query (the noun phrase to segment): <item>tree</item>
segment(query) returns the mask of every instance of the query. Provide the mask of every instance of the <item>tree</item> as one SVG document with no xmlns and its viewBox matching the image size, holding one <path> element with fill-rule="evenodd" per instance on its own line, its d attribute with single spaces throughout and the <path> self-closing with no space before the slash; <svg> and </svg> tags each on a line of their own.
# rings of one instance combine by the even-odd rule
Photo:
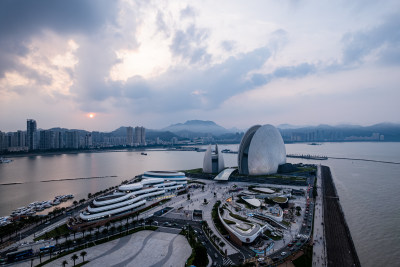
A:
<svg viewBox="0 0 400 267">
<path fill-rule="evenodd" d="M 82 251 L 80 254 L 80 255 L 83 259 L 82 262 L 84 262 L 84 258 L 87 254 L 87 252 L 86 251 Z"/>
<path fill-rule="evenodd" d="M 67 260 L 64 260 L 62 263 L 63 267 L 64 267 L 68 264 Z"/>
<path fill-rule="evenodd" d="M 75 266 L 75 262 L 79 257 L 75 254 L 74 253 L 71 257 L 72 261 L 73 259 L 74 265 L 72 266 Z"/>
<path fill-rule="evenodd" d="M 73 243 L 73 241 L 71 240 L 67 240 L 65 243 L 65 244 L 67 247 L 69 249 Z"/>
<path fill-rule="evenodd" d="M 201 245 L 197 244 L 196 244 L 194 248 L 195 252 L 195 257 L 192 263 L 193 265 L 198 266 L 207 266 L 208 262 L 207 251 L 205 247 Z"/>
<path fill-rule="evenodd" d="M 78 201 L 74 200 L 73 203 L 74 207 L 76 207 L 78 203 Z"/>
<path fill-rule="evenodd" d="M 53 238 L 56 240 L 56 247 L 58 244 L 58 239 L 60 239 L 60 237 L 61 236 L 57 235 Z"/>
<path fill-rule="evenodd" d="M 88 235 L 87 234 L 85 238 L 88 242 L 92 237 L 92 236 L 93 235 L 89 234 Z"/>
<path fill-rule="evenodd" d="M 202 187 L 202 191 L 204 191 L 204 184 Z"/>
<path fill-rule="evenodd" d="M 107 235 L 109 231 L 108 230 L 107 228 L 104 228 L 102 232 L 104 234 L 102 235 Z"/>
<path fill-rule="evenodd" d="M 207 199 L 204 199 L 204 204 L 207 204 Z"/>
<path fill-rule="evenodd" d="M 187 200 L 190 200 L 190 194 L 187 194 Z"/>
<path fill-rule="evenodd" d="M 299 211 L 301 211 L 301 207 L 300 206 L 296 206 L 296 210 Z"/>
<path fill-rule="evenodd" d="M 89 200 L 92 196 L 91 192 L 90 194 L 89 192 L 87 197 Z"/>
<path fill-rule="evenodd" d="M 110 229 L 111 234 L 112 233 L 115 232 L 116 229 L 115 226 L 111 226 Z"/>
<path fill-rule="evenodd" d="M 67 232 L 63 235 L 66 241 L 67 241 L 69 236 L 70 236 L 69 232 Z"/>
</svg>

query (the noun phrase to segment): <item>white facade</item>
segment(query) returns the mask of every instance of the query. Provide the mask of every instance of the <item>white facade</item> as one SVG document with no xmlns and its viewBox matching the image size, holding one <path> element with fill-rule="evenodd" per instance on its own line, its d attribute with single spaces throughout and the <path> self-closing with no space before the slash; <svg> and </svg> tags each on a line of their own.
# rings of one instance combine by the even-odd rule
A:
<svg viewBox="0 0 400 267">
<path fill-rule="evenodd" d="M 280 132 L 272 125 L 265 125 L 263 126 L 257 125 L 250 128 L 243 137 L 239 148 L 238 161 L 239 173 L 249 175 L 263 175 L 276 173 L 278 169 L 279 165 L 286 163 L 286 149 Z"/>
<path fill-rule="evenodd" d="M 215 153 L 212 153 L 211 145 L 209 145 L 205 153 L 203 161 L 203 172 L 206 173 L 218 173 L 220 172 L 225 168 L 223 156 L 220 152 L 217 145 L 215 145 Z"/>
<path fill-rule="evenodd" d="M 98 220 L 134 211 L 138 208 L 146 205 L 146 201 L 155 197 L 161 196 L 169 192 L 174 192 L 179 189 L 183 189 L 187 183 L 187 177 L 182 172 L 168 172 L 155 171 L 151 172 L 145 172 L 140 182 L 127 184 L 119 186 L 119 188 L 111 194 L 97 198 L 88 207 L 85 211 L 79 214 L 80 219 L 84 221 Z"/>
</svg>

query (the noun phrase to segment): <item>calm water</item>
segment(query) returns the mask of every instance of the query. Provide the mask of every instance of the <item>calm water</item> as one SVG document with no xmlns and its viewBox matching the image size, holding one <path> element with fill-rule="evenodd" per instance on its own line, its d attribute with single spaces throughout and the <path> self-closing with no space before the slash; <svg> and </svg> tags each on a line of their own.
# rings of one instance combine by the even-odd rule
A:
<svg viewBox="0 0 400 267">
<path fill-rule="evenodd" d="M 16 185 L 0 185 L 0 216 L 8 215 L 15 208 L 26 205 L 30 202 L 53 199 L 56 195 L 73 193 L 76 200 L 87 197 L 87 193 L 93 193 L 118 184 L 122 181 L 149 170 L 178 170 L 202 167 L 204 153 L 190 152 L 150 151 L 147 156 L 143 156 L 138 152 L 117 152 L 26 157 L 14 158 L 13 163 L 0 165 L 0 184 L 20 182 Z M 320 163 L 330 166 L 346 218 L 349 225 L 362 266 L 395 266 L 400 258 L 400 191 L 400 165 L 360 161 L 344 160 L 311 161 L 295 159 L 288 159 L 289 162 Z M 337 157 L 362 158 L 375 160 L 400 162 L 400 143 L 325 143 L 319 146 L 312 146 L 305 144 L 286 144 L 287 153 L 316 154 Z M 237 166 L 237 154 L 224 154 L 225 164 L 229 166 Z M 47 182 L 42 181 L 90 177 L 106 177 L 104 178 Z M 236 150 L 239 145 L 221 146 Z"/>
</svg>

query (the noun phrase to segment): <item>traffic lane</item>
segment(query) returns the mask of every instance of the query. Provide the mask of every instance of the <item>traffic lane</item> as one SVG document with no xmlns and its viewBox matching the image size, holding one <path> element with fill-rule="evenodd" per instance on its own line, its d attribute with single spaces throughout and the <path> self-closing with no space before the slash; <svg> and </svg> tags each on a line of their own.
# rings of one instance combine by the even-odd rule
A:
<svg viewBox="0 0 400 267">
<path fill-rule="evenodd" d="M 157 221 L 159 226 L 166 227 L 181 229 L 188 226 L 189 225 L 195 230 L 195 234 L 197 238 L 205 247 L 213 262 L 217 262 L 217 263 L 222 265 L 223 263 L 223 257 L 210 241 L 202 229 L 201 224 L 202 223 L 196 222 L 177 219 L 166 218 L 160 217 L 154 218 L 154 220 Z M 217 255 L 217 257 L 214 256 Z"/>
</svg>

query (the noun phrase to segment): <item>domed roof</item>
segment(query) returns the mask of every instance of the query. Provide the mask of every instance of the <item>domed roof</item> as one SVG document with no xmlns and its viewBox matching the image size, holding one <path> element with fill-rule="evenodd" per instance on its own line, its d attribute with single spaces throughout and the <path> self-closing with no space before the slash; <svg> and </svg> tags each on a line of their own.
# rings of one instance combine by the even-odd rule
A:
<svg viewBox="0 0 400 267">
<path fill-rule="evenodd" d="M 249 129 L 244 136 L 241 142 L 239 150 L 238 159 L 239 173 L 251 175 L 262 175 L 276 173 L 278 169 L 279 165 L 286 163 L 286 150 L 280 133 L 273 125 L 266 125 L 262 126 L 256 125 Z"/>
</svg>

